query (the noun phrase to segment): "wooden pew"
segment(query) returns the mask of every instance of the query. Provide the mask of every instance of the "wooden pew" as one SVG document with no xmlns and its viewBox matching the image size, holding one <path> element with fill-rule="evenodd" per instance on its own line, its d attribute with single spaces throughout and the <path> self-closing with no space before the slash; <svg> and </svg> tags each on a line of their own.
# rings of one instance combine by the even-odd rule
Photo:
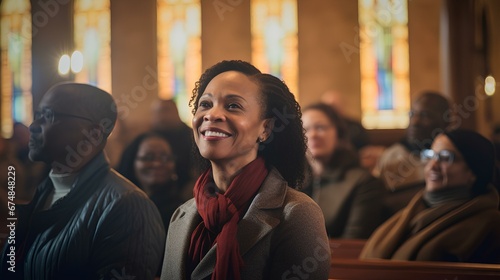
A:
<svg viewBox="0 0 500 280">
<path fill-rule="evenodd" d="M 401 279 L 408 280 L 419 280 L 423 279 L 436 280 L 479 280 L 500 279 L 500 265 L 467 263 L 432 262 L 412 261 L 370 260 L 359 260 L 358 257 L 366 241 L 367 240 L 341 239 L 331 239 L 329 243 L 332 256 L 331 268 L 329 278 L 334 279 L 357 280 L 368 280 L 372 279 L 391 280 Z"/>
<path fill-rule="evenodd" d="M 484 264 L 466 263 L 432 262 L 410 261 L 371 260 L 343 259 L 339 258 L 332 258 L 329 279 L 360 280 L 369 280 L 373 279 L 382 280 L 480 280 L 487 280 L 500 279 L 500 265 Z"/>
<path fill-rule="evenodd" d="M 335 258 L 350 259 L 357 259 L 366 241 L 367 240 L 355 239 L 330 239 L 329 243 L 330 247 L 331 253 L 332 258 L 337 259 Z"/>
</svg>

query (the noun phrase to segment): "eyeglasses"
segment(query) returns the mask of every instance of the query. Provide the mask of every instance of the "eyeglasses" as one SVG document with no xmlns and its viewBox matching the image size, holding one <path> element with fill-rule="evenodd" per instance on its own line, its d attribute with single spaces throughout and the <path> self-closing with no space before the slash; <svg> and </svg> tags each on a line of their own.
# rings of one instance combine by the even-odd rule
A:
<svg viewBox="0 0 500 280">
<path fill-rule="evenodd" d="M 55 120 L 56 116 L 70 117 L 82 119 L 92 122 L 95 122 L 91 119 L 86 117 L 70 114 L 56 112 L 51 109 L 47 108 L 45 108 L 40 111 L 35 111 L 34 114 L 34 121 L 37 121 L 42 119 L 43 118 L 48 123 L 53 124 Z"/>
<path fill-rule="evenodd" d="M 170 155 L 162 154 L 158 155 L 152 154 L 147 154 L 143 156 L 141 156 L 136 158 L 136 160 L 144 162 L 149 163 L 156 161 L 160 161 L 162 163 L 166 163 L 173 162 L 177 159 L 174 156 Z"/>
<path fill-rule="evenodd" d="M 438 152 L 433 151 L 435 150 L 428 149 L 424 149 L 426 150 L 421 151 L 420 158 L 421 156 L 421 161 L 426 163 L 430 161 L 431 160 L 436 160 L 441 163 L 446 163 L 444 164 L 450 165 L 454 162 L 456 157 L 454 152 L 447 150 L 442 150 Z"/>
</svg>

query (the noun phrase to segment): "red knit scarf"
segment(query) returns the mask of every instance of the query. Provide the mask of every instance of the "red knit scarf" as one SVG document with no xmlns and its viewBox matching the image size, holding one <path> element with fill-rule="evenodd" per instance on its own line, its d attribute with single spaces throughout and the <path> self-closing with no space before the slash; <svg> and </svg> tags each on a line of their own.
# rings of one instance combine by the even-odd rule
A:
<svg viewBox="0 0 500 280">
<path fill-rule="evenodd" d="M 211 167 L 201 175 L 194 187 L 194 195 L 199 213 L 203 220 L 196 228 L 191 236 L 191 241 L 189 251 L 190 260 L 194 268 L 203 258 L 213 245 L 217 243 L 216 256 L 217 258 L 214 272 L 211 278 L 212 280 L 227 279 L 240 279 L 240 269 L 243 263 L 239 250 L 239 245 L 237 241 L 237 225 L 250 203 L 252 198 L 257 192 L 268 173 L 263 158 L 259 157 L 247 165 L 240 172 L 232 181 L 225 193 L 221 194 L 216 192 L 216 187 L 212 177 Z"/>
</svg>

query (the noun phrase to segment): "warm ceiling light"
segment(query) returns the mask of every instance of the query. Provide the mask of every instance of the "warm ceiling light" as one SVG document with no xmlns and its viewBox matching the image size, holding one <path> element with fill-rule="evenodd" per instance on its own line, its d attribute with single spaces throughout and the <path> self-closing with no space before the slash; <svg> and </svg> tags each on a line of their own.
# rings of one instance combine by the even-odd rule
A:
<svg viewBox="0 0 500 280">
<path fill-rule="evenodd" d="M 58 71 L 60 75 L 67 75 L 69 72 L 71 63 L 69 55 L 65 54 L 66 55 L 61 56 L 58 66 Z"/>
<path fill-rule="evenodd" d="M 485 79 L 485 83 L 484 88 L 485 92 L 488 96 L 492 96 L 495 92 L 496 87 L 496 83 L 495 78 L 491 76 L 487 76 Z"/>
<path fill-rule="evenodd" d="M 74 51 L 72 55 L 71 56 L 71 71 L 74 73 L 79 73 L 83 68 L 83 56 L 81 52 L 79 51 Z"/>
</svg>

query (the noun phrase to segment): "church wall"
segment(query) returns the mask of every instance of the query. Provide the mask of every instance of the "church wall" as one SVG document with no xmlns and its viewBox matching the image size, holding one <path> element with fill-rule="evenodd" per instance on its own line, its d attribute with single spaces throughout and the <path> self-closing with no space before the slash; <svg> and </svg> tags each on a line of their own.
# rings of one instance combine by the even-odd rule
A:
<svg viewBox="0 0 500 280">
<path fill-rule="evenodd" d="M 318 101 L 322 93 L 330 89 L 336 89 L 344 93 L 345 110 L 348 115 L 357 119 L 361 119 L 358 14 L 357 0 L 309 0 L 298 1 L 299 71 L 299 84 L 298 91 L 300 103 L 304 106 Z M 111 12 L 112 80 L 113 94 L 122 106 L 122 113 L 129 113 L 121 119 L 120 128 L 131 138 L 148 127 L 150 103 L 157 97 L 158 88 L 144 83 L 144 79 L 156 78 L 156 0 L 137 1 L 112 1 Z M 412 99 L 427 89 L 445 92 L 446 86 L 444 81 L 440 23 L 444 0 L 411 0 L 409 6 L 410 92 Z M 203 70 L 223 59 L 239 59 L 251 61 L 250 6 L 250 1 L 221 1 L 232 6 L 222 12 L 215 7 L 216 1 L 202 1 L 202 66 Z M 73 35 L 71 17 L 72 6 L 70 2 L 59 6 L 59 11 L 37 30 L 33 38 L 33 83 L 34 105 L 38 104 L 41 94 L 53 84 L 65 79 L 57 75 L 57 61 L 61 54 L 73 51 Z M 491 54 L 493 75 L 500 81 L 500 33 L 497 29 L 500 24 L 500 1 L 485 0 L 492 9 L 491 25 L 492 29 Z M 138 86 L 144 88 L 147 93 L 146 98 L 132 99 L 133 95 L 139 96 Z M 494 108 L 500 108 L 500 98 L 498 93 L 491 98 Z M 500 112 L 493 110 L 491 123 L 500 123 Z M 45 10 L 33 0 L 33 14 Z M 391 140 L 401 136 L 402 130 L 394 130 Z M 379 131 L 373 131 L 376 140 L 387 135 L 385 130 L 379 138 Z M 481 128 L 484 119 L 476 118 L 476 124 Z M 485 114 L 480 107 L 475 114 Z"/>
</svg>

